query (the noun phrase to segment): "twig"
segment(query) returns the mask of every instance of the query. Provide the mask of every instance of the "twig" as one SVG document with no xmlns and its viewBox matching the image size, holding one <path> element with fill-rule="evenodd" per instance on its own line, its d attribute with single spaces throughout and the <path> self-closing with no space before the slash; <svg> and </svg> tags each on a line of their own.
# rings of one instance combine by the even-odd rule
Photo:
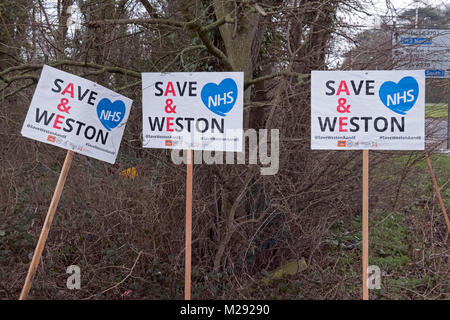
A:
<svg viewBox="0 0 450 320">
<path fill-rule="evenodd" d="M 86 298 L 82 300 L 87 300 L 98 295 L 99 295 L 103 294 L 112 289 L 116 288 L 124 282 L 131 276 L 136 265 L 143 251 L 141 250 L 138 254 L 137 258 L 135 260 L 133 265 L 130 270 L 130 271 L 126 277 L 119 282 L 112 286 L 99 293 L 92 295 L 87 298 Z"/>
</svg>

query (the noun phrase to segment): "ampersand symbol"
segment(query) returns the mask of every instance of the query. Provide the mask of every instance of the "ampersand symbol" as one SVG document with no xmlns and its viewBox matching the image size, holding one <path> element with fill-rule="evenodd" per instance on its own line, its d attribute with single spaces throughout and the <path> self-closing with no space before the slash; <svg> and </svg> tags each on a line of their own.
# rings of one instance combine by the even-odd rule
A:
<svg viewBox="0 0 450 320">
<path fill-rule="evenodd" d="M 337 111 L 340 113 L 350 113 L 350 109 L 349 111 L 351 105 L 349 105 L 345 106 L 346 102 L 347 102 L 345 98 L 340 98 L 338 101 Z"/>
<path fill-rule="evenodd" d="M 69 106 L 67 106 L 67 105 L 69 101 L 68 99 L 64 98 L 62 98 L 60 102 L 62 103 L 58 104 L 57 109 L 62 112 L 65 112 L 69 114 L 69 110 L 72 108 Z"/>
<path fill-rule="evenodd" d="M 166 101 L 165 112 L 168 113 L 176 113 L 176 105 L 173 105 L 172 107 L 173 100 L 171 99 L 167 99 Z"/>
</svg>

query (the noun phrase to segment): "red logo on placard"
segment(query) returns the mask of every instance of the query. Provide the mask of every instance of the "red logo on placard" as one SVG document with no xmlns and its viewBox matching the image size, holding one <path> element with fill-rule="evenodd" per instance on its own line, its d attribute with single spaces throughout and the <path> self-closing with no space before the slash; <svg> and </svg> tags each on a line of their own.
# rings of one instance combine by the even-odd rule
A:
<svg viewBox="0 0 450 320">
<path fill-rule="evenodd" d="M 165 140 L 165 146 L 173 146 L 173 141 L 171 140 Z"/>
<path fill-rule="evenodd" d="M 347 143 L 346 145 L 346 140 L 338 140 L 337 145 L 339 147 L 346 147 Z"/>
<path fill-rule="evenodd" d="M 48 135 L 47 140 L 48 141 L 54 143 L 56 142 L 56 137 L 51 135 Z"/>
</svg>

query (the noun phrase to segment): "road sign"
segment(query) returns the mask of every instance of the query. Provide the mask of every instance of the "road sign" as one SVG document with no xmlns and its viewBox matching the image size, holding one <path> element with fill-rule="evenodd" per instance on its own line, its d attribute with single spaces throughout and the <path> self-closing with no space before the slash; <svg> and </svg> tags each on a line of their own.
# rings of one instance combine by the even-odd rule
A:
<svg viewBox="0 0 450 320">
<path fill-rule="evenodd" d="M 424 69 L 426 78 L 450 78 L 450 30 L 434 29 L 412 29 L 395 32 L 392 40 L 394 47 L 392 53 L 396 68 L 404 70 L 413 70 Z"/>
</svg>

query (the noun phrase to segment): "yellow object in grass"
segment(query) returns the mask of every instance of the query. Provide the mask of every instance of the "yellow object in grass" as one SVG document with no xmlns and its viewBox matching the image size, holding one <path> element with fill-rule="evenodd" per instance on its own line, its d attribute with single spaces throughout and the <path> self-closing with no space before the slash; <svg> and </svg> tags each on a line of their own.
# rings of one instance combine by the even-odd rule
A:
<svg viewBox="0 0 450 320">
<path fill-rule="evenodd" d="M 295 261 L 291 261 L 284 265 L 271 272 L 269 276 L 263 279 L 263 283 L 267 284 L 272 280 L 280 279 L 284 277 L 285 276 L 291 276 L 306 270 L 308 267 L 306 262 L 304 258 L 303 257 L 299 260 Z"/>
<path fill-rule="evenodd" d="M 125 177 L 134 179 L 138 174 L 136 168 L 137 167 L 131 167 L 129 168 L 124 170 L 120 172 L 121 175 Z"/>
</svg>

